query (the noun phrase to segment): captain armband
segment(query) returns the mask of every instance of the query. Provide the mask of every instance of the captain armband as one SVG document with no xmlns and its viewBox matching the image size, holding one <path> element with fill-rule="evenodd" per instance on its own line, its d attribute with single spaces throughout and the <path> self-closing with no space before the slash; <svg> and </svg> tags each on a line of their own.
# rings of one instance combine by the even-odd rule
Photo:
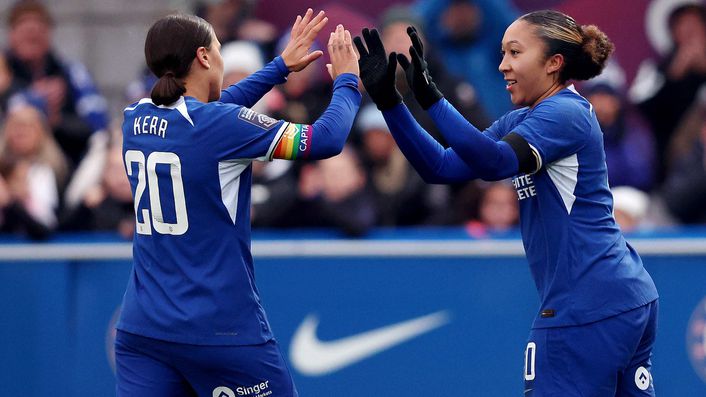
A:
<svg viewBox="0 0 706 397">
<path fill-rule="evenodd" d="M 275 146 L 272 157 L 276 159 L 284 159 L 288 160 L 305 159 L 308 157 L 311 150 L 312 138 L 314 129 L 312 125 L 291 123 L 286 123 L 282 126 L 283 130 Z"/>
</svg>

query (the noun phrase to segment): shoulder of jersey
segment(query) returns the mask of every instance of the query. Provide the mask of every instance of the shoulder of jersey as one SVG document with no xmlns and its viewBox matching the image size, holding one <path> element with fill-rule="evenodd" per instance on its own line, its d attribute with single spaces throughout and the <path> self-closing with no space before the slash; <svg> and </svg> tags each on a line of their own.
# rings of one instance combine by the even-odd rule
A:
<svg viewBox="0 0 706 397">
<path fill-rule="evenodd" d="M 558 112 L 565 116 L 577 114 L 574 112 L 583 112 L 590 104 L 585 98 L 578 93 L 570 89 L 566 89 L 544 100 L 537 105 L 542 107 L 549 106 L 553 108 L 552 112 Z"/>
<path fill-rule="evenodd" d="M 199 101 L 194 99 L 184 97 L 184 101 L 188 108 L 192 109 L 204 107 L 230 107 L 237 108 L 241 107 L 241 105 L 225 103 L 217 101 L 205 103 Z M 136 109 L 142 105 L 152 106 L 164 108 L 168 108 L 171 106 L 159 106 L 155 105 L 149 97 L 145 97 L 127 106 L 123 111 L 132 111 Z"/>
</svg>

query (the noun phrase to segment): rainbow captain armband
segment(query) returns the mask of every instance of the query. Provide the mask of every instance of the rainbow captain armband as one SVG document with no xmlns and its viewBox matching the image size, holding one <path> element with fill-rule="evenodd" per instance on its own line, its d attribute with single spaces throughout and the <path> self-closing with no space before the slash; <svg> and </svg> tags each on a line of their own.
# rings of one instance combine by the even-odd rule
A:
<svg viewBox="0 0 706 397">
<path fill-rule="evenodd" d="M 291 160 L 308 158 L 310 151 L 312 141 L 313 129 L 312 125 L 303 124 L 287 123 L 277 143 L 273 152 L 273 158 Z"/>
</svg>

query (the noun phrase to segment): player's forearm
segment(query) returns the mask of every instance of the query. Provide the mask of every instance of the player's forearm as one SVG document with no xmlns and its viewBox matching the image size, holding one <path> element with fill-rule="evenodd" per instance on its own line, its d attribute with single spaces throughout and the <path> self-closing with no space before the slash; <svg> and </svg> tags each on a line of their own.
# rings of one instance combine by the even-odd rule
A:
<svg viewBox="0 0 706 397">
<path fill-rule="evenodd" d="M 497 142 L 485 135 L 465 119 L 446 99 L 442 99 L 429 108 L 429 114 L 447 142 L 464 162 L 477 173 L 478 177 L 487 180 L 500 180 L 514 175 L 518 172 L 519 166 L 517 157 L 511 147 L 506 143 L 502 141 Z"/>
<path fill-rule="evenodd" d="M 281 57 L 278 56 L 261 69 L 246 78 L 222 91 L 220 102 L 237 104 L 247 107 L 251 107 L 276 85 L 286 82 L 289 71 Z"/>
<path fill-rule="evenodd" d="M 477 178 L 466 164 L 462 162 L 452 150 L 446 149 L 441 145 L 418 124 L 404 104 L 399 104 L 391 109 L 383 111 L 383 115 L 391 132 L 398 146 L 408 160 L 423 179 L 428 183 L 448 183 L 471 180 Z"/>
<path fill-rule="evenodd" d="M 309 158 L 320 159 L 331 157 L 339 154 L 342 150 L 352 126 L 360 105 L 361 95 L 358 89 L 358 78 L 355 74 L 346 73 L 337 77 L 334 83 L 332 99 L 326 110 L 312 125 L 314 132 Z"/>
</svg>

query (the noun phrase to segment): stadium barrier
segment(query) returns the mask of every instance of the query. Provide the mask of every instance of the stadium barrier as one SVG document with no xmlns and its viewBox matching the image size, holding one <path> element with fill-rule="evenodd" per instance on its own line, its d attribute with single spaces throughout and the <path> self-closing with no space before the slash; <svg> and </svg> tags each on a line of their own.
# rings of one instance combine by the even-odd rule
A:
<svg viewBox="0 0 706 397">
<path fill-rule="evenodd" d="M 460 228 L 432 231 L 380 231 L 363 240 L 330 239 L 328 232 L 256 233 L 253 245 L 257 282 L 266 311 L 302 396 L 499 396 L 521 395 L 524 352 L 529 326 L 538 301 L 519 239 L 512 237 L 488 240 L 470 240 Z M 130 270 L 131 245 L 112 236 L 70 235 L 39 244 L 15 239 L 0 240 L 0 305 L 3 321 L 0 343 L 0 396 L 106 396 L 114 394 L 112 345 L 114 324 Z M 660 317 L 653 371 L 657 392 L 661 397 L 706 396 L 706 232 L 693 231 L 634 236 L 628 239 L 641 254 L 660 291 Z"/>
</svg>

